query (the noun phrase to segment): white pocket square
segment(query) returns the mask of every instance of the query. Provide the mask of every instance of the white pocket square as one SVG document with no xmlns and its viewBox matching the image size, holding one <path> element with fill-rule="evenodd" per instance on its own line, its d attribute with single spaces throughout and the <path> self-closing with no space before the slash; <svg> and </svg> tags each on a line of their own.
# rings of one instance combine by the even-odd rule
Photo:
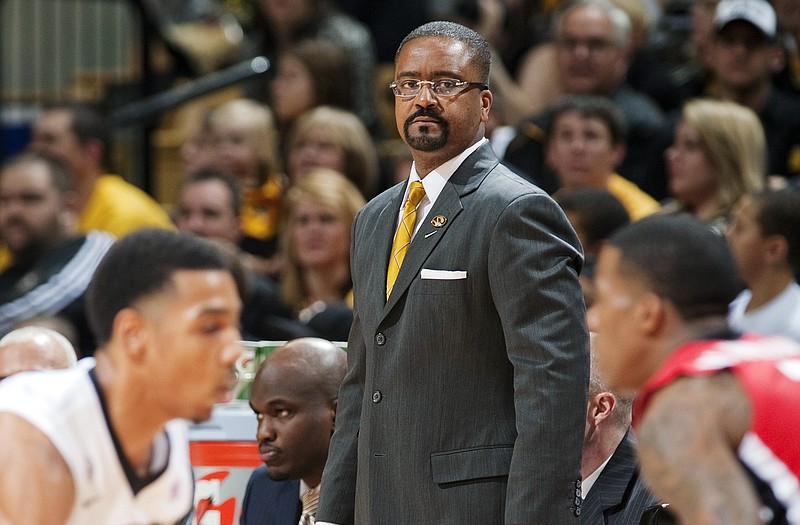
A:
<svg viewBox="0 0 800 525">
<path fill-rule="evenodd" d="M 467 279 L 467 271 L 436 270 L 432 269 L 422 269 L 420 275 L 421 279 L 450 280 Z"/>
</svg>

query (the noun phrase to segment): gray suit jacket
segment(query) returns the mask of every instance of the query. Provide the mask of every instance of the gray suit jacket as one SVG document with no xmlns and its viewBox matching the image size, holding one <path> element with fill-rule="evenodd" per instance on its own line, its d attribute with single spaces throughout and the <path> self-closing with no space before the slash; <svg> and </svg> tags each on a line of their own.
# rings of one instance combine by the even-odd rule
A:
<svg viewBox="0 0 800 525">
<path fill-rule="evenodd" d="M 582 525 L 639 525 L 644 510 L 657 503 L 657 499 L 650 492 L 639 474 L 638 464 L 635 454 L 633 437 L 629 431 L 620 443 L 584 501 L 581 519 Z"/>
<path fill-rule="evenodd" d="M 499 164 L 488 142 L 470 155 L 450 179 L 412 241 L 389 300 L 385 299 L 386 269 L 405 184 L 397 185 L 369 202 L 354 221 L 351 263 L 354 284 L 355 316 L 348 344 L 348 371 L 340 391 L 336 425 L 322 484 L 332 488 L 323 492 L 317 519 L 340 524 L 391 525 L 535 523 L 539 525 L 578 523 L 580 497 L 576 495 L 585 414 L 588 367 L 588 341 L 583 300 L 577 276 L 582 262 L 578 239 L 560 209 L 547 195 Z M 421 269 L 466 271 L 466 280 L 421 279 Z M 434 226 L 436 216 L 447 218 L 443 226 Z"/>
</svg>

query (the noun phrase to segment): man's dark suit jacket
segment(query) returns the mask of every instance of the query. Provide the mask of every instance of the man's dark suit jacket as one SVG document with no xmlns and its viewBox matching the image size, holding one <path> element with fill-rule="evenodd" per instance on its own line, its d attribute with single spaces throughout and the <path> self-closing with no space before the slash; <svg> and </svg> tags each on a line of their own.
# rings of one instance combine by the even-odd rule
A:
<svg viewBox="0 0 800 525">
<path fill-rule="evenodd" d="M 623 439 L 584 500 L 581 519 L 582 525 L 638 525 L 645 509 L 658 501 L 649 491 L 640 475 L 635 455 L 633 439 L 629 431 Z"/>
<path fill-rule="evenodd" d="M 299 480 L 275 481 L 269 478 L 265 465 L 254 470 L 248 482 L 243 500 L 240 525 L 297 525 L 301 516 L 302 506 L 299 496 Z"/>
<path fill-rule="evenodd" d="M 582 262 L 579 243 L 564 214 L 551 198 L 501 165 L 487 142 L 470 154 L 445 185 L 410 245 L 390 297 L 386 299 L 386 270 L 406 182 L 393 187 L 368 203 L 355 219 L 351 252 L 355 314 L 348 344 L 348 371 L 340 390 L 335 429 L 323 478 L 317 520 L 344 525 L 479 525 L 511 523 L 546 525 L 578 525 L 581 499 L 575 495 L 585 421 L 588 374 L 588 336 L 578 275 Z"/>
</svg>

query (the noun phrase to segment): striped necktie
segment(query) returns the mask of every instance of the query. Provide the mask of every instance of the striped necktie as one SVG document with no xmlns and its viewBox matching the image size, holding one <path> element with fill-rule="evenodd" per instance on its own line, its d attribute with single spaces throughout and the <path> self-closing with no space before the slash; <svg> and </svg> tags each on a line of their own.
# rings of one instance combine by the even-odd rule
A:
<svg viewBox="0 0 800 525">
<path fill-rule="evenodd" d="M 415 181 L 410 184 L 410 188 L 408 198 L 404 206 L 402 219 L 398 226 L 392 247 L 391 256 L 387 271 L 387 283 L 386 294 L 387 300 L 390 295 L 398 275 L 412 237 L 416 221 L 417 209 L 419 204 L 425 196 L 425 191 L 421 181 Z"/>
<path fill-rule="evenodd" d="M 315 522 L 315 516 L 318 505 L 320 493 L 319 484 L 318 486 L 310 489 L 302 496 L 302 512 L 299 525 L 313 525 Z"/>
</svg>

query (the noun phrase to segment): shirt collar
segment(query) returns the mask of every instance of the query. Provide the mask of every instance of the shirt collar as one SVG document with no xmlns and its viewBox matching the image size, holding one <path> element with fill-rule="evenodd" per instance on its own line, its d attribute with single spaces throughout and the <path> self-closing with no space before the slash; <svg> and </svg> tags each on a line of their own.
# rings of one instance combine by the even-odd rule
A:
<svg viewBox="0 0 800 525">
<path fill-rule="evenodd" d="M 581 486 L 581 495 L 582 499 L 585 499 L 594 484 L 610 460 L 613 455 L 613 453 L 593 472 L 582 481 Z"/>
<path fill-rule="evenodd" d="M 308 486 L 301 478 L 299 486 L 299 494 L 301 501 L 303 496 L 303 495 L 311 489 L 312 487 Z"/>
<path fill-rule="evenodd" d="M 402 202 L 404 203 L 407 197 L 409 190 L 410 182 L 417 181 L 421 181 L 425 189 L 426 197 L 430 202 L 435 202 L 445 185 L 467 157 L 485 143 L 488 140 L 484 137 L 477 142 L 462 152 L 457 156 L 445 162 L 430 172 L 425 178 L 421 179 L 416 169 L 416 164 L 412 163 L 411 171 L 409 179 Z"/>
</svg>

